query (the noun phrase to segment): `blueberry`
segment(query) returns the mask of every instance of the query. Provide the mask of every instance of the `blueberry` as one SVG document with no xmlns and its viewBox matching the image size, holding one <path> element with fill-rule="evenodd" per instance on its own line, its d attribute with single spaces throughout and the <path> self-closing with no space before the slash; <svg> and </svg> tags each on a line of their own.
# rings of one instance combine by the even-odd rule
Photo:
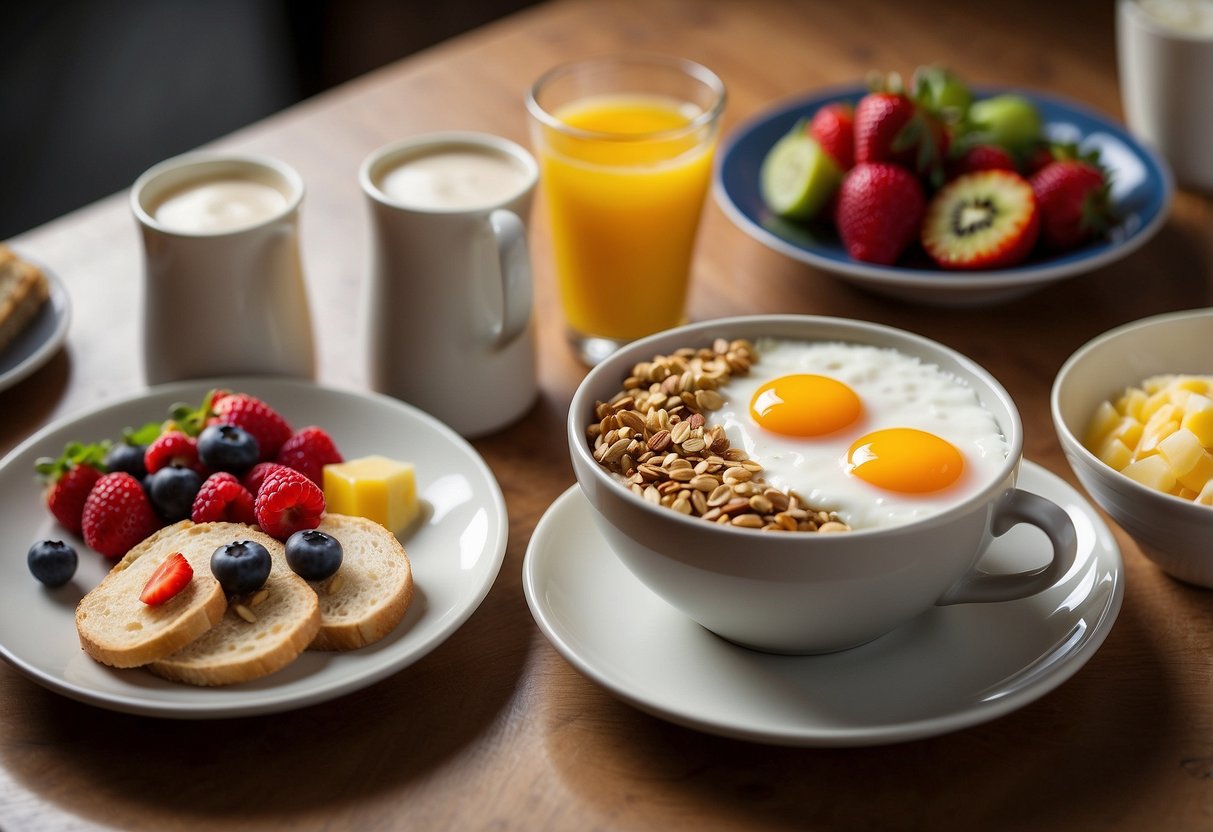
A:
<svg viewBox="0 0 1213 832">
<path fill-rule="evenodd" d="M 144 458 L 146 446 L 124 443 L 113 446 L 107 453 L 104 460 L 105 467 L 108 472 L 125 471 L 141 481 L 147 474 Z"/>
<path fill-rule="evenodd" d="M 212 573 L 227 595 L 239 595 L 253 592 L 262 587 L 270 574 L 272 562 L 269 552 L 263 545 L 254 541 L 245 540 L 232 542 L 218 547 L 212 555 L 210 563 Z"/>
<path fill-rule="evenodd" d="M 343 550 L 341 543 L 330 535 L 315 529 L 307 529 L 295 532 L 287 540 L 285 546 L 287 562 L 293 571 L 306 580 L 311 581 L 323 580 L 334 574 L 342 564 Z"/>
<path fill-rule="evenodd" d="M 30 547 L 27 558 L 27 563 L 30 571 L 37 580 L 49 587 L 60 587 L 67 583 L 73 576 L 76 570 L 78 561 L 77 554 L 72 546 L 57 540 L 43 540 L 35 543 Z"/>
<path fill-rule="evenodd" d="M 231 472 L 238 475 L 250 468 L 258 461 L 260 452 L 257 440 L 247 431 L 237 426 L 224 424 L 216 424 L 205 427 L 198 437 L 197 446 L 199 458 L 203 464 L 214 470 Z"/>
<path fill-rule="evenodd" d="M 160 469 L 148 477 L 148 493 L 153 506 L 159 515 L 167 522 L 174 522 L 191 517 L 192 504 L 204 480 L 199 473 L 190 468 L 173 465 Z"/>
</svg>

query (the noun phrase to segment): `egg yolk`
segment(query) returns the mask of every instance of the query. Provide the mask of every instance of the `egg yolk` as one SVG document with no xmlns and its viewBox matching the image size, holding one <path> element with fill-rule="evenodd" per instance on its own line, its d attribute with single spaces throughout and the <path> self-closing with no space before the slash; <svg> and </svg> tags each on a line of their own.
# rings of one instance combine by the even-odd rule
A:
<svg viewBox="0 0 1213 832">
<path fill-rule="evenodd" d="M 953 445 L 933 434 L 912 428 L 891 428 L 870 433 L 855 441 L 849 449 L 847 458 L 850 472 L 873 485 L 886 490 L 907 493 L 923 493 L 937 491 L 948 487 L 958 479 L 964 468 L 964 458 Z"/>
<path fill-rule="evenodd" d="M 832 378 L 811 374 L 785 375 L 771 380 L 757 389 L 750 403 L 751 417 L 764 429 L 787 436 L 808 437 L 820 436 L 843 428 L 855 421 L 862 413 L 862 405 L 858 396 L 849 386 Z"/>
</svg>

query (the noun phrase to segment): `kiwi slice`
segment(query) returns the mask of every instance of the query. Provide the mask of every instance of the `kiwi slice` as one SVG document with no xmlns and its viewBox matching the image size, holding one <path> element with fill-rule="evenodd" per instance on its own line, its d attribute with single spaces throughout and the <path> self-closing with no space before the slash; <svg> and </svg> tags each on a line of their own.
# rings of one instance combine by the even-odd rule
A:
<svg viewBox="0 0 1213 832">
<path fill-rule="evenodd" d="M 928 204 L 921 235 L 924 249 L 944 269 L 985 269 L 1010 267 L 1026 259 L 1036 242 L 1039 231 L 1039 211 L 1030 183 L 1017 173 L 1001 170 L 985 170 L 962 175 L 942 187 Z"/>
<path fill-rule="evenodd" d="M 817 215 L 840 185 L 843 173 L 835 161 L 824 151 L 816 140 L 804 132 L 803 126 L 799 126 L 779 140 L 768 152 L 763 161 L 760 173 L 761 194 L 768 208 L 779 216 L 790 219 L 807 220 Z"/>
</svg>

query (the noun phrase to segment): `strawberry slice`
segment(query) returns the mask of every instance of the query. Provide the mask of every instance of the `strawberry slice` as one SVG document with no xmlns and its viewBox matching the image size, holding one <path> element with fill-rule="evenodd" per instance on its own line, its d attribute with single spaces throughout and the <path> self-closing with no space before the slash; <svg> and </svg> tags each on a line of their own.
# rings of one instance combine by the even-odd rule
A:
<svg viewBox="0 0 1213 832">
<path fill-rule="evenodd" d="M 319 486 L 299 471 L 283 466 L 272 471 L 267 475 L 256 496 L 254 510 L 257 522 L 264 531 L 277 539 L 284 540 L 297 531 L 317 527 L 325 511 L 325 496 Z"/>
<path fill-rule="evenodd" d="M 140 601 L 149 606 L 158 606 L 173 598 L 187 586 L 193 577 L 193 569 L 182 553 L 176 552 L 165 559 L 149 578 L 140 595 Z"/>
<path fill-rule="evenodd" d="M 921 235 L 923 247 L 935 262 L 944 269 L 989 269 L 1010 267 L 1024 260 L 1033 249 L 1040 231 L 1040 214 L 1032 187 L 1019 173 L 994 169 L 965 174 L 953 180 L 938 192 L 928 205 Z"/>
</svg>

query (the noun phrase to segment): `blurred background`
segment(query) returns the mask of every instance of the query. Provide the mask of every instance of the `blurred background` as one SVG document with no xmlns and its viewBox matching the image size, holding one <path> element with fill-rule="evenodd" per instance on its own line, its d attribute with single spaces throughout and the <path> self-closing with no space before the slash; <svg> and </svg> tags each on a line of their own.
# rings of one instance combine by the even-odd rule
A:
<svg viewBox="0 0 1213 832">
<path fill-rule="evenodd" d="M 41 0 L 37 3 L 5 5 L 3 49 L 0 57 L 0 241 L 129 186 L 144 169 L 165 158 L 193 148 L 382 65 L 532 4 L 533 0 L 109 0 Z"/>
</svg>

